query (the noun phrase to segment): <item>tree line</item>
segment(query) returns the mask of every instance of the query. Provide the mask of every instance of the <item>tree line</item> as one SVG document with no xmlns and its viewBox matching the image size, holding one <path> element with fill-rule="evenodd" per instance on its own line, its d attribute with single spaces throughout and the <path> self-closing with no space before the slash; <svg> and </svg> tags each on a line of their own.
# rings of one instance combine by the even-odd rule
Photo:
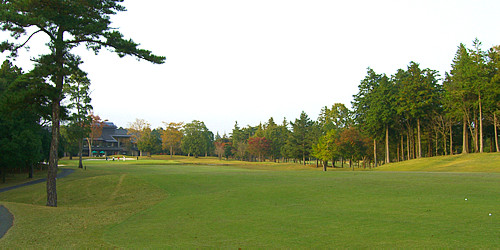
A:
<svg viewBox="0 0 500 250">
<path fill-rule="evenodd" d="M 165 128 L 139 130 L 134 128 L 139 148 L 148 152 L 193 155 L 215 155 L 221 158 L 230 158 L 253 161 L 293 161 L 305 164 L 312 159 L 319 161 L 324 168 L 348 161 L 350 167 L 353 161 L 364 167 L 375 167 L 381 164 L 418 158 L 461 153 L 499 152 L 497 131 L 500 100 L 500 50 L 498 46 L 485 51 L 481 49 L 481 43 L 475 39 L 472 48 L 467 48 L 464 44 L 460 44 L 451 65 L 451 69 L 442 79 L 438 71 L 427 68 L 422 69 L 418 63 L 411 61 L 406 68 L 397 70 L 393 75 L 379 74 L 369 67 L 358 87 L 358 93 L 353 96 L 352 109 L 348 109 L 344 104 L 338 103 L 321 109 L 318 119 L 314 122 L 304 111 L 294 122 L 285 120 L 279 125 L 271 117 L 266 123 L 242 128 L 236 123 L 230 135 L 215 135 L 207 129 L 203 122 L 195 121 L 186 124 L 178 123 L 165 123 Z"/>
</svg>

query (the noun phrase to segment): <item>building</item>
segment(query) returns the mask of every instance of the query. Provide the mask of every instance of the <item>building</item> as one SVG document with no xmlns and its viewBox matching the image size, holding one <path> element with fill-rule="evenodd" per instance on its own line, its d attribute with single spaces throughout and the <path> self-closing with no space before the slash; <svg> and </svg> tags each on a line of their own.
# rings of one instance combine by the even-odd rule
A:
<svg viewBox="0 0 500 250">
<path fill-rule="evenodd" d="M 111 122 L 102 122 L 102 132 L 100 137 L 93 139 L 92 147 L 91 152 L 93 156 L 99 155 L 103 156 L 114 155 L 125 155 L 138 156 L 139 152 L 136 143 L 131 142 L 131 135 L 128 134 L 126 129 L 119 128 Z M 84 140 L 83 154 L 89 156 L 89 145 L 87 139 Z"/>
</svg>

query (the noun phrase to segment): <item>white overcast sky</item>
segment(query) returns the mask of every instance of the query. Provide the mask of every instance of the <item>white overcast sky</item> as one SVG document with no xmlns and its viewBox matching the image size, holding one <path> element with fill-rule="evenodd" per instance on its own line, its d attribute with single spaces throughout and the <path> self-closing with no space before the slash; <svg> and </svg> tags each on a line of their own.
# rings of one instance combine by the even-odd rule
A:
<svg viewBox="0 0 500 250">
<path fill-rule="evenodd" d="M 411 60 L 420 63 L 421 67 L 439 70 L 442 76 L 449 69 L 458 45 L 464 42 L 469 48 L 476 37 L 482 42 L 484 51 L 500 43 L 500 0 L 475 0 L 363 1 L 291 0 L 140 0 L 126 0 L 124 4 L 128 10 L 113 17 L 113 26 L 145 48 L 167 58 L 165 65 L 156 65 L 129 57 L 121 58 L 104 50 L 97 57 L 83 48 L 76 50 L 85 62 L 83 66 L 91 78 L 92 100 L 95 113 L 119 126 L 126 127 L 137 118 L 145 119 L 155 127 L 162 126 L 162 122 L 189 122 L 193 120 L 203 120 L 211 131 L 230 134 L 236 120 L 241 127 L 263 123 L 271 117 L 279 124 L 285 118 L 293 121 L 304 111 L 315 120 L 322 107 L 339 102 L 349 105 L 360 81 L 364 78 L 367 66 L 379 73 L 394 74 L 398 68 L 405 68 Z M 29 54 L 23 53 L 16 64 L 27 70 Z M 43 51 L 35 43 L 31 43 L 31 54 Z"/>
</svg>

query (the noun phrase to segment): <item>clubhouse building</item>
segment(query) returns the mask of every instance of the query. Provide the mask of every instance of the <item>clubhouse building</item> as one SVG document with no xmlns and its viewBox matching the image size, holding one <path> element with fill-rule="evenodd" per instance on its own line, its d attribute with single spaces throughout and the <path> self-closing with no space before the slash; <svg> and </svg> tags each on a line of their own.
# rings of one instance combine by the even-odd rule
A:
<svg viewBox="0 0 500 250">
<path fill-rule="evenodd" d="M 136 143 L 132 142 L 131 137 L 126 129 L 119 128 L 111 122 L 102 122 L 102 132 L 100 137 L 93 139 L 91 151 L 92 155 L 94 156 L 101 155 L 99 156 L 120 155 L 138 156 L 139 152 Z M 84 155 L 88 156 L 89 152 L 89 145 L 87 139 L 84 139 L 83 150 Z"/>
</svg>

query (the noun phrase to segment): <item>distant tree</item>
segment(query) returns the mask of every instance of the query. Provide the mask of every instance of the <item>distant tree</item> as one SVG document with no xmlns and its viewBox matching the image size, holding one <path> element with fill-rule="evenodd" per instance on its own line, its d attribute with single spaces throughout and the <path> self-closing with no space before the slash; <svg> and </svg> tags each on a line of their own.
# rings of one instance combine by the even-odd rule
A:
<svg viewBox="0 0 500 250">
<path fill-rule="evenodd" d="M 263 162 L 265 160 L 265 156 L 267 156 L 270 152 L 270 150 L 271 146 L 269 141 L 264 137 L 250 137 L 248 141 L 248 152 L 253 155 L 257 157 L 259 161 Z"/>
<path fill-rule="evenodd" d="M 332 129 L 341 129 L 349 127 L 353 124 L 351 112 L 349 110 L 344 104 L 340 103 L 335 103 L 331 108 L 323 107 L 318 118 L 318 122 L 324 134 Z"/>
<path fill-rule="evenodd" d="M 294 120 L 296 122 L 291 122 L 292 128 L 292 132 L 290 138 L 290 145 L 295 149 L 293 150 L 297 153 L 296 157 L 297 156 L 301 157 L 304 165 L 306 164 L 306 157 L 308 157 L 313 144 L 313 140 L 312 131 L 314 124 L 303 110 L 299 119 Z"/>
<path fill-rule="evenodd" d="M 183 123 L 176 123 L 172 122 L 168 123 L 164 122 L 165 127 L 166 127 L 164 131 L 163 129 L 162 140 L 162 148 L 165 150 L 169 150 L 171 158 L 172 158 L 175 153 L 181 149 L 182 135 L 183 137 L 182 129 Z"/>
<path fill-rule="evenodd" d="M 354 127 L 351 127 L 342 131 L 339 137 L 337 144 L 338 149 L 340 153 L 344 158 L 349 159 L 350 163 L 349 165 L 354 169 L 354 167 L 352 164 L 352 160 L 361 160 L 364 156 L 367 151 L 367 143 L 366 145 L 367 140 L 365 140 L 359 130 Z"/>
<path fill-rule="evenodd" d="M 498 118 L 500 115 L 500 86 L 500 67 L 500 46 L 495 46 L 489 50 L 488 55 L 488 61 L 489 85 L 485 94 L 486 94 L 485 101 L 486 101 L 489 113 L 492 114 L 492 120 L 494 132 L 493 133 L 495 145 L 496 152 L 500 152 L 498 138 L 498 134 L 497 130 L 500 123 Z"/>
<path fill-rule="evenodd" d="M 145 152 L 150 152 L 150 151 L 153 147 L 153 141 L 151 137 L 151 133 L 152 131 L 149 123 L 143 119 L 139 119 L 137 117 L 134 122 L 129 124 L 128 132 L 131 136 L 131 140 L 132 140 L 136 143 L 138 148 L 140 152 L 140 156 L 143 156 Z"/>
<path fill-rule="evenodd" d="M 360 91 L 354 97 L 353 103 L 352 101 L 355 114 L 354 119 L 360 128 L 373 138 L 373 152 L 375 164 L 377 164 L 377 141 L 385 137 L 385 162 L 389 163 L 390 159 L 389 148 L 389 133 L 390 127 L 394 125 L 395 112 L 395 90 L 389 78 L 384 74 L 377 74 L 373 69 L 369 68 L 367 70 L 367 74 L 358 87 Z"/>
<path fill-rule="evenodd" d="M 335 167 L 335 158 L 339 155 L 338 144 L 338 134 L 336 129 L 330 129 L 326 134 L 320 137 L 317 143 L 313 145 L 312 151 L 312 155 L 323 162 L 323 171 L 327 171 L 328 161 L 332 160 L 332 167 Z"/>
<path fill-rule="evenodd" d="M 190 123 L 185 124 L 183 127 L 183 134 L 184 132 L 183 139 L 181 145 L 182 150 L 189 155 L 193 155 L 196 157 L 203 154 L 207 155 L 209 151 L 213 148 L 213 138 L 214 136 L 212 132 L 210 132 L 203 122 L 195 120 Z"/>
<path fill-rule="evenodd" d="M 422 120 L 428 118 L 428 114 L 433 114 L 432 109 L 438 106 L 439 91 L 437 86 L 438 76 L 437 71 L 428 69 L 421 70 L 418 63 L 411 62 L 406 71 L 400 71 L 396 76 L 395 82 L 398 84 L 397 110 L 399 114 L 403 116 L 409 121 L 415 118 L 417 126 L 417 158 L 422 157 L 421 132 L 421 126 Z"/>
<path fill-rule="evenodd" d="M 92 111 L 89 116 L 90 122 L 88 129 L 89 133 L 87 139 L 89 150 L 89 157 L 93 156 L 92 151 L 92 146 L 94 142 L 95 139 L 99 138 L 102 134 L 103 126 L 103 122 L 99 116 L 98 115 L 94 115 Z"/>
<path fill-rule="evenodd" d="M 82 156 L 84 137 L 90 133 L 90 125 L 92 122 L 92 118 L 90 114 L 92 110 L 90 92 L 90 81 L 87 76 L 87 73 L 80 70 L 75 70 L 75 73 L 68 78 L 64 85 L 64 92 L 67 93 L 69 101 L 68 107 L 72 112 L 68 119 L 69 123 L 66 129 L 66 133 L 64 133 L 67 141 L 72 145 L 77 145 L 77 151 L 79 158 L 79 168 L 83 168 Z"/>
<path fill-rule="evenodd" d="M 215 152 L 219 159 L 220 160 L 222 160 L 222 156 L 224 155 L 225 150 L 224 146 L 224 142 L 219 140 L 217 140 L 214 142 L 215 146 Z"/>
</svg>

